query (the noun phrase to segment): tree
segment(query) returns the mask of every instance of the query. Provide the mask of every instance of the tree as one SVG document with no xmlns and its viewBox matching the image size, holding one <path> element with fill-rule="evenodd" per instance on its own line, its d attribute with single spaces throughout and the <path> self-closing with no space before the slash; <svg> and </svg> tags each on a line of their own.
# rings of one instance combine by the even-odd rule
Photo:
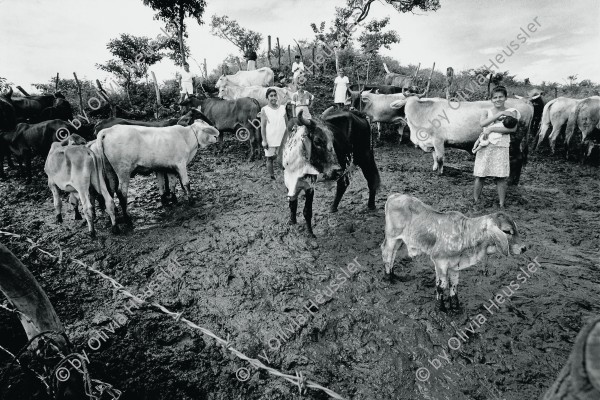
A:
<svg viewBox="0 0 600 400">
<path fill-rule="evenodd" d="M 130 98 L 129 91 L 131 84 L 136 82 L 147 75 L 148 67 L 160 61 L 163 57 L 159 50 L 164 46 L 164 42 L 154 41 L 147 37 L 140 37 L 127 34 L 121 34 L 119 38 L 110 40 L 107 47 L 111 53 L 117 59 L 112 59 L 103 64 L 96 64 L 97 68 L 113 74 L 120 80 L 120 84 L 125 88 L 129 99 Z"/>
<path fill-rule="evenodd" d="M 350 42 L 357 26 L 366 19 L 370 11 L 371 6 L 376 0 L 346 0 L 346 7 L 336 7 L 336 11 L 331 29 L 328 35 L 323 33 L 324 26 L 322 22 L 321 27 L 321 31 L 317 30 L 316 24 L 310 24 L 318 39 L 326 43 L 331 43 L 331 39 L 335 38 L 336 42 L 334 46 L 336 61 L 336 68 L 339 68 L 339 49 L 344 49 Z M 435 11 L 440 8 L 439 0 L 377 0 L 383 1 L 391 5 L 400 13 L 413 12 L 416 8 L 425 11 Z"/>
<path fill-rule="evenodd" d="M 359 41 L 364 52 L 371 55 L 376 55 L 381 47 L 388 49 L 390 49 L 390 45 L 399 42 L 400 38 L 396 31 L 383 32 L 383 30 L 388 24 L 391 18 L 387 17 L 380 20 L 373 20 L 364 26 L 364 30 L 358 40 Z"/>
<path fill-rule="evenodd" d="M 186 60 L 186 49 L 184 45 L 184 34 L 187 38 L 185 23 L 184 21 L 185 17 L 194 17 L 200 26 L 203 24 L 202 18 L 206 4 L 206 0 L 143 0 L 144 4 L 150 7 L 157 12 L 154 18 L 165 22 L 175 28 L 178 36 L 181 56 L 182 65 Z"/>
<path fill-rule="evenodd" d="M 211 33 L 220 38 L 227 40 L 240 49 L 240 51 L 246 55 L 250 52 L 255 51 L 258 49 L 263 39 L 262 35 L 260 33 L 241 27 L 236 20 L 231 20 L 226 16 L 219 17 L 213 14 L 211 22 Z"/>
<path fill-rule="evenodd" d="M 567 77 L 567 79 L 569 82 L 570 87 L 573 88 L 574 84 L 575 86 L 575 82 L 578 78 L 578 76 L 577 75 L 571 75 Z"/>
</svg>

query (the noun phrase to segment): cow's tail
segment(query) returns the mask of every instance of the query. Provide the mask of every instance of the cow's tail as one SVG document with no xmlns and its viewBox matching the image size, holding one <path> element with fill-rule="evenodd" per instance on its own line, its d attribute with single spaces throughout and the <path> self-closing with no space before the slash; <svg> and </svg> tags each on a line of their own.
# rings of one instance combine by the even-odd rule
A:
<svg viewBox="0 0 600 400">
<path fill-rule="evenodd" d="M 538 138 L 536 147 L 539 147 L 544 140 L 548 132 L 550 124 L 550 114 L 552 105 L 556 102 L 557 99 L 553 99 L 544 106 L 542 115 L 541 122 L 538 133 Z"/>
<path fill-rule="evenodd" d="M 106 135 L 107 130 L 102 130 L 98 135 L 96 141 L 98 148 L 98 171 L 100 182 L 100 188 L 107 189 L 112 198 L 112 196 L 117 189 L 117 185 L 116 181 L 112 186 L 109 179 L 109 186 L 106 185 L 106 179 L 109 175 L 112 172 L 107 169 L 112 168 L 106 157 L 104 147 L 103 141 Z"/>
<path fill-rule="evenodd" d="M 579 114 L 584 103 L 582 100 L 575 108 L 573 112 L 569 115 L 566 130 L 565 138 L 565 142 L 566 146 L 569 146 L 572 139 L 575 133 L 577 126 L 577 122 Z"/>
</svg>

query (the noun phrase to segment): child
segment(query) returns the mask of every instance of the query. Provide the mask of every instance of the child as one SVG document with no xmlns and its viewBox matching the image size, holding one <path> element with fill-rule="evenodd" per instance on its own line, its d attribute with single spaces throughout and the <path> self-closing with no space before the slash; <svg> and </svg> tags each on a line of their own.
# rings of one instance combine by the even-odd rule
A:
<svg viewBox="0 0 600 400">
<path fill-rule="evenodd" d="M 507 181 L 510 171 L 509 149 L 510 145 L 510 133 L 516 131 L 516 125 L 512 128 L 507 128 L 501 123 L 492 124 L 497 120 L 504 116 L 513 116 L 514 111 L 508 110 L 504 107 L 507 97 L 507 90 L 502 86 L 498 86 L 492 90 L 492 103 L 494 107 L 484 112 L 480 118 L 480 124 L 484 129 L 484 139 L 492 132 L 502 134 L 496 144 L 491 143 L 477 151 L 474 167 L 474 174 L 475 178 L 474 189 L 474 201 L 477 203 L 481 194 L 484 181 L 486 177 L 495 177 L 498 194 L 500 208 L 503 209 L 506 195 Z"/>
<path fill-rule="evenodd" d="M 285 106 L 279 106 L 278 101 L 277 92 L 272 88 L 268 88 L 266 94 L 268 104 L 261 109 L 261 125 L 262 145 L 265 150 L 267 169 L 271 179 L 275 180 L 273 162 L 287 127 L 288 120 Z"/>
<path fill-rule="evenodd" d="M 346 99 L 346 94 L 349 84 L 349 80 L 347 76 L 345 76 L 342 69 L 338 69 L 338 76 L 335 78 L 334 83 L 333 96 L 334 94 L 334 103 L 341 109 L 345 105 Z"/>
<path fill-rule="evenodd" d="M 292 66 L 293 80 L 293 85 L 297 85 L 299 81 L 299 78 L 304 74 L 305 68 L 305 67 L 299 55 L 295 55 L 295 61 Z"/>
<path fill-rule="evenodd" d="M 303 117 L 307 119 L 311 119 L 311 113 L 310 115 L 309 107 L 314 97 L 311 93 L 304 90 L 304 85 L 299 83 L 298 87 L 298 91 L 292 95 L 292 104 L 295 105 L 293 114 L 296 118 L 300 110 L 303 110 Z"/>
<path fill-rule="evenodd" d="M 482 148 L 490 144 L 497 144 L 502 137 L 502 134 L 497 132 L 489 132 L 491 133 L 482 132 L 478 139 L 475 143 L 472 151 L 474 155 Z M 511 129 L 518 125 L 518 119 L 510 116 L 502 116 L 498 118 L 498 119 L 505 128 Z M 489 127 L 484 129 L 490 130 L 494 127 L 498 127 L 501 125 L 498 123 L 494 123 Z M 518 110 L 514 109 L 510 109 L 506 111 L 513 111 L 518 114 Z"/>
</svg>

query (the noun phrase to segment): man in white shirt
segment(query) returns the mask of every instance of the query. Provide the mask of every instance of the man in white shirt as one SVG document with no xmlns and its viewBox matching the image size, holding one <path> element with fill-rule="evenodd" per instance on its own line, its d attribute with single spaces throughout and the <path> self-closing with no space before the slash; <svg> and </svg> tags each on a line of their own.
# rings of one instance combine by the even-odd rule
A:
<svg viewBox="0 0 600 400">
<path fill-rule="evenodd" d="M 295 55 L 295 61 L 292 65 L 293 80 L 293 84 L 296 85 L 298 84 L 298 78 L 302 75 L 304 74 L 305 68 L 303 63 L 301 60 L 299 55 Z"/>
<path fill-rule="evenodd" d="M 186 61 L 183 65 L 184 69 L 180 72 L 179 81 L 180 87 L 181 87 L 180 91 L 180 95 L 179 104 L 189 95 L 194 94 L 194 79 L 193 75 L 189 70 L 189 65 Z"/>
</svg>

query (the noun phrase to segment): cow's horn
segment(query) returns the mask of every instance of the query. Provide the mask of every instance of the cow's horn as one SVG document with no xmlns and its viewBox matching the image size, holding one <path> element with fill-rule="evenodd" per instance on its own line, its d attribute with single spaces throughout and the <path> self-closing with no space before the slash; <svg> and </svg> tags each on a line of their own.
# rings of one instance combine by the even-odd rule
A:
<svg viewBox="0 0 600 400">
<path fill-rule="evenodd" d="M 3 93 L 2 96 L 7 97 L 5 98 L 9 99 L 12 97 L 13 91 L 13 90 L 11 86 L 9 86 L 9 91 L 7 93 Z"/>
<path fill-rule="evenodd" d="M 303 110 L 300 110 L 297 117 L 299 122 L 299 125 L 304 126 L 310 126 L 310 121 L 304 119 L 303 114 Z"/>
<path fill-rule="evenodd" d="M 427 89 L 425 89 L 422 93 L 418 94 L 415 95 L 419 98 L 425 97 L 424 96 L 426 95 L 427 91 Z"/>
</svg>

